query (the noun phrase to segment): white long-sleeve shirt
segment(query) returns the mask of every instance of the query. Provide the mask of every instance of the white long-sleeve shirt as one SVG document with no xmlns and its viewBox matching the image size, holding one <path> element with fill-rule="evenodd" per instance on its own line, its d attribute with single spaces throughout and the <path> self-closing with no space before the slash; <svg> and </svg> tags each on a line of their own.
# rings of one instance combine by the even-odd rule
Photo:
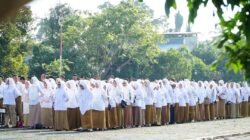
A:
<svg viewBox="0 0 250 140">
<path fill-rule="evenodd" d="M 67 103 L 67 107 L 70 108 L 75 108 L 79 107 L 79 103 L 77 102 L 79 102 L 78 98 L 78 94 L 76 90 L 68 89 L 68 93 L 67 91 L 69 99 Z"/>
<path fill-rule="evenodd" d="M 248 88 L 249 87 L 242 87 L 241 89 L 242 101 L 244 102 L 248 102 L 249 96 L 250 96 L 250 92 Z"/>
<path fill-rule="evenodd" d="M 143 95 L 141 94 L 143 94 L 141 90 L 138 88 L 137 89 L 133 91 L 134 95 L 134 101 L 133 106 L 141 107 L 142 105 Z"/>
<path fill-rule="evenodd" d="M 5 85 L 6 84 L 2 82 L 2 84 L 0 86 L 0 99 L 4 98 L 3 97 L 3 92 Z"/>
<path fill-rule="evenodd" d="M 21 95 L 19 91 L 17 90 L 15 86 L 6 86 L 3 91 L 3 104 L 6 105 L 16 105 L 15 98 Z"/>
<path fill-rule="evenodd" d="M 54 110 L 57 111 L 66 111 L 67 109 L 67 103 L 69 99 L 68 95 L 67 90 L 63 88 L 58 88 L 60 89 L 57 89 L 54 95 Z"/>
<path fill-rule="evenodd" d="M 80 89 L 78 94 L 79 96 L 79 105 L 81 114 L 84 115 L 85 113 L 93 108 L 93 94 L 90 90 L 86 89 L 82 90 L 83 89 Z"/>
<path fill-rule="evenodd" d="M 54 96 L 53 91 L 52 89 L 44 89 L 43 91 L 44 94 L 41 98 L 40 96 L 41 100 L 40 98 L 40 104 L 42 108 L 52 108 L 53 104 L 53 94 Z"/>
<path fill-rule="evenodd" d="M 28 90 L 29 98 L 29 105 L 35 105 L 39 103 L 40 101 L 40 97 L 42 96 L 43 92 L 41 88 L 39 87 L 41 86 L 35 85 L 31 85 Z"/>
<path fill-rule="evenodd" d="M 226 90 L 227 90 L 225 86 L 220 86 L 216 89 L 218 89 L 218 94 L 217 94 L 220 98 L 221 99 L 225 100 L 227 97 Z"/>
<path fill-rule="evenodd" d="M 106 98 L 108 98 L 104 90 L 100 88 L 98 89 L 93 89 L 92 94 L 93 92 L 93 110 L 101 111 L 105 111 L 105 102 Z"/>
</svg>

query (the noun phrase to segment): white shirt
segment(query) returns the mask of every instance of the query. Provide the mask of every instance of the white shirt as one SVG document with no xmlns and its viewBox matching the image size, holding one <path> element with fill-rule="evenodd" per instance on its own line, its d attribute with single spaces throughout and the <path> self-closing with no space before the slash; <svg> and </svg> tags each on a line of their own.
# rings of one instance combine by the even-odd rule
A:
<svg viewBox="0 0 250 140">
<path fill-rule="evenodd" d="M 248 87 L 243 87 L 241 88 L 242 100 L 244 102 L 248 102 L 248 99 L 250 95 Z"/>
<path fill-rule="evenodd" d="M 40 97 L 41 97 L 43 92 L 41 88 L 39 87 L 41 86 L 35 85 L 31 85 L 28 90 L 29 98 L 29 104 L 32 105 L 37 105 L 40 101 Z"/>
<path fill-rule="evenodd" d="M 150 84 L 147 88 L 146 86 L 146 91 L 145 89 L 147 96 L 145 99 L 145 104 L 148 105 L 153 105 L 154 95 L 154 93 L 152 92 L 154 92 L 152 88 L 151 89 Z"/>
<path fill-rule="evenodd" d="M 25 88 L 22 96 L 23 104 L 23 114 L 29 114 L 29 98 L 28 89 Z"/>
<path fill-rule="evenodd" d="M 20 94 L 20 97 L 23 93 L 25 88 L 24 84 L 20 83 L 22 82 L 17 82 L 16 85 L 16 87 Z"/>
<path fill-rule="evenodd" d="M 86 89 L 82 90 L 83 89 L 80 89 L 78 94 L 79 96 L 79 103 L 78 101 L 79 105 L 81 114 L 84 115 L 85 113 L 93 108 L 93 94 L 90 90 Z"/>
<path fill-rule="evenodd" d="M 178 100 L 180 108 L 181 107 L 185 107 L 186 106 L 186 102 L 187 102 L 185 98 L 186 95 L 185 94 L 187 93 L 183 92 L 183 89 L 179 89 L 177 93 Z"/>
<path fill-rule="evenodd" d="M 19 96 L 20 96 L 20 92 L 15 88 L 17 87 L 11 86 L 6 86 L 3 91 L 3 104 L 6 105 L 16 105 L 15 98 Z"/>
<path fill-rule="evenodd" d="M 220 98 L 225 100 L 227 98 L 226 95 L 226 87 L 224 86 L 220 86 L 216 89 L 218 89 L 218 95 Z"/>
<path fill-rule="evenodd" d="M 198 90 L 199 94 L 198 92 L 199 105 L 200 104 L 204 103 L 204 100 L 207 95 L 206 96 L 206 91 L 203 87 L 199 87 Z"/>
<path fill-rule="evenodd" d="M 56 90 L 54 97 L 54 110 L 57 111 L 66 111 L 67 109 L 67 102 L 69 99 L 68 95 L 67 90 L 63 88 L 60 88 Z"/>
<path fill-rule="evenodd" d="M 142 102 L 143 98 L 142 92 L 139 88 L 139 86 L 137 89 L 133 90 L 134 97 L 134 101 L 133 106 L 140 107 L 142 106 Z"/>
<path fill-rule="evenodd" d="M 162 92 L 159 90 L 154 90 L 155 92 L 155 107 L 157 108 L 161 108 L 163 105 L 164 96 L 163 98 L 163 92 Z"/>
<path fill-rule="evenodd" d="M 79 103 L 78 98 L 79 96 L 76 90 L 68 89 L 68 93 L 67 91 L 69 99 L 67 103 L 67 107 L 70 108 L 75 108 L 79 107 L 79 105 L 78 101 Z"/>
<path fill-rule="evenodd" d="M 96 88 L 92 90 L 93 96 L 93 110 L 101 111 L 105 111 L 105 100 L 107 97 L 106 93 L 105 92 L 102 88 L 98 88 L 97 90 Z"/>
<path fill-rule="evenodd" d="M 43 92 L 44 90 L 44 95 L 41 97 L 40 104 L 42 108 L 52 108 L 53 104 L 53 90 L 51 89 L 47 89 L 44 88 Z"/>
<path fill-rule="evenodd" d="M 5 85 L 6 84 L 2 82 L 2 84 L 0 86 L 0 99 L 4 98 L 3 97 L 3 92 Z"/>
</svg>

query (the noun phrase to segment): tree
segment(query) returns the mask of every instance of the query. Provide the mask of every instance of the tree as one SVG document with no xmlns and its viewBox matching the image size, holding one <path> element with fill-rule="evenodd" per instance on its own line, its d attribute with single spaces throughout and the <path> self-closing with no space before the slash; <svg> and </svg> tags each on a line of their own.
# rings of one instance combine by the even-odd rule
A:
<svg viewBox="0 0 250 140">
<path fill-rule="evenodd" d="M 6 76 L 11 76 L 12 74 L 16 74 L 23 75 L 27 76 L 28 71 L 28 67 L 25 63 L 24 61 L 24 57 L 28 55 L 31 44 L 30 38 L 27 32 L 31 29 L 29 27 L 32 21 L 32 17 L 31 16 L 32 14 L 30 8 L 26 7 L 25 7 L 21 9 L 20 9 L 17 14 L 15 18 L 9 19 L 5 22 L 1 22 L 0 25 L 0 48 L 1 46 L 0 55 L 1 56 L 0 63 L 0 73 L 1 73 Z"/>
<path fill-rule="evenodd" d="M 192 54 L 196 57 L 200 59 L 206 64 L 209 71 L 208 72 L 208 76 L 209 74 L 208 80 L 217 80 L 222 79 L 225 81 L 242 81 L 243 79 L 243 74 L 240 70 L 236 73 L 235 73 L 230 69 L 228 69 L 226 68 L 228 56 L 226 57 L 220 57 L 220 54 L 226 52 L 221 49 L 216 48 L 216 47 L 213 42 L 208 42 L 200 43 L 198 47 L 192 50 Z M 213 67 L 213 64 L 218 60 L 220 60 L 216 67 Z"/>
<path fill-rule="evenodd" d="M 250 53 L 249 54 L 250 48 L 250 28 L 248 27 L 250 24 L 250 20 L 249 16 L 250 10 L 250 0 L 212 0 L 213 4 L 217 10 L 217 15 L 220 20 L 220 24 L 222 31 L 222 35 L 217 45 L 220 49 L 223 47 L 226 51 L 227 56 L 229 65 L 235 71 L 242 69 L 245 71 L 246 78 L 250 79 L 250 67 L 249 63 Z M 197 15 L 198 8 L 202 5 L 207 6 L 208 0 L 189 0 L 187 5 L 189 9 L 189 22 L 193 22 Z M 169 15 L 171 7 L 176 8 L 175 0 L 166 0 L 165 7 L 166 14 Z M 225 7 L 231 7 L 232 11 L 237 8 L 237 10 L 232 18 L 228 19 L 224 13 L 226 9 Z"/>
<path fill-rule="evenodd" d="M 105 9 L 102 9 L 102 12 L 91 17 L 90 18 L 91 23 L 87 31 L 82 38 L 85 38 L 85 43 L 88 48 L 89 57 L 89 61 L 95 69 L 96 74 L 100 75 L 104 78 L 108 77 L 113 71 L 119 72 L 126 68 L 129 64 L 134 63 L 141 65 L 149 65 L 154 62 L 155 57 L 159 50 L 155 44 L 162 38 L 153 29 L 151 18 L 152 18 L 152 14 L 150 9 L 141 3 L 126 2 L 122 2 L 115 6 L 109 7 Z"/>
<path fill-rule="evenodd" d="M 46 74 L 56 76 L 60 76 L 65 74 L 65 72 L 70 71 L 70 70 L 69 66 L 68 66 L 71 62 L 65 59 L 62 60 L 62 65 L 60 66 L 60 60 L 58 59 L 56 59 L 49 64 L 43 64 L 42 66 L 45 70 Z M 62 68 L 60 72 L 60 68 L 61 66 Z"/>
<path fill-rule="evenodd" d="M 57 22 L 60 11 L 66 11 L 63 17 L 63 27 L 62 31 L 63 35 L 63 58 L 68 60 L 73 63 L 68 64 L 71 70 L 65 75 L 68 77 L 75 73 L 89 77 L 94 77 L 97 75 L 101 75 L 103 79 L 113 74 L 134 77 L 149 75 L 145 70 L 144 74 L 141 70 L 148 67 L 155 62 L 155 58 L 159 52 L 159 48 L 155 45 L 161 40 L 161 36 L 154 30 L 152 23 L 152 12 L 148 7 L 141 3 L 126 2 L 122 2 L 119 4 L 114 6 L 107 3 L 99 7 L 101 8 L 102 12 L 91 14 L 87 12 L 83 13 L 74 10 L 66 5 L 58 5 L 52 9 L 49 17 L 42 20 L 39 25 L 38 39 L 41 43 L 34 46 L 33 51 L 34 55 L 30 63 L 31 72 L 35 72 L 38 71 L 42 73 L 47 71 L 43 65 L 50 66 L 51 62 L 58 58 L 59 39 L 58 36 L 58 27 Z M 134 71 L 135 68 L 130 65 L 138 65 L 138 72 L 131 75 L 132 74 L 121 73 L 130 68 L 130 71 Z M 44 57 L 44 53 L 49 57 Z"/>
<path fill-rule="evenodd" d="M 180 32 L 181 30 L 181 28 L 183 24 L 183 17 L 180 13 L 179 10 L 175 15 L 175 32 Z"/>
<path fill-rule="evenodd" d="M 161 79 L 164 77 L 171 78 L 175 78 L 176 80 L 187 79 L 185 78 L 191 79 L 192 75 L 192 65 L 179 51 L 174 49 L 171 49 L 166 52 L 164 51 L 163 50 L 157 58 L 157 64 L 154 64 L 152 68 L 153 70 L 151 77 L 151 79 Z"/>
</svg>

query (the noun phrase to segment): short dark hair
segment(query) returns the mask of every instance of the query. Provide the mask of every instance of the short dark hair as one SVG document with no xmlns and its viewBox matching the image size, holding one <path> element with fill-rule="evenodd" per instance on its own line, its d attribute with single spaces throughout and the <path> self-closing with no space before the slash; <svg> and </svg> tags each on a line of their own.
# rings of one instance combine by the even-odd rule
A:
<svg viewBox="0 0 250 140">
<path fill-rule="evenodd" d="M 25 80 L 25 77 L 24 76 L 20 76 L 20 80 Z"/>
</svg>

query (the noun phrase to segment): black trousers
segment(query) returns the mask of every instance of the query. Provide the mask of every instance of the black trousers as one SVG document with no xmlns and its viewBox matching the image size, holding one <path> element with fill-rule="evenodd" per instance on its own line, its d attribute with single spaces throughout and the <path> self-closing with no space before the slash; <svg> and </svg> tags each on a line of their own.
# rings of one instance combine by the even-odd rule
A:
<svg viewBox="0 0 250 140">
<path fill-rule="evenodd" d="M 176 120 L 175 119 L 175 109 L 174 105 L 171 105 L 170 108 L 170 120 L 169 124 L 175 124 Z"/>
</svg>

